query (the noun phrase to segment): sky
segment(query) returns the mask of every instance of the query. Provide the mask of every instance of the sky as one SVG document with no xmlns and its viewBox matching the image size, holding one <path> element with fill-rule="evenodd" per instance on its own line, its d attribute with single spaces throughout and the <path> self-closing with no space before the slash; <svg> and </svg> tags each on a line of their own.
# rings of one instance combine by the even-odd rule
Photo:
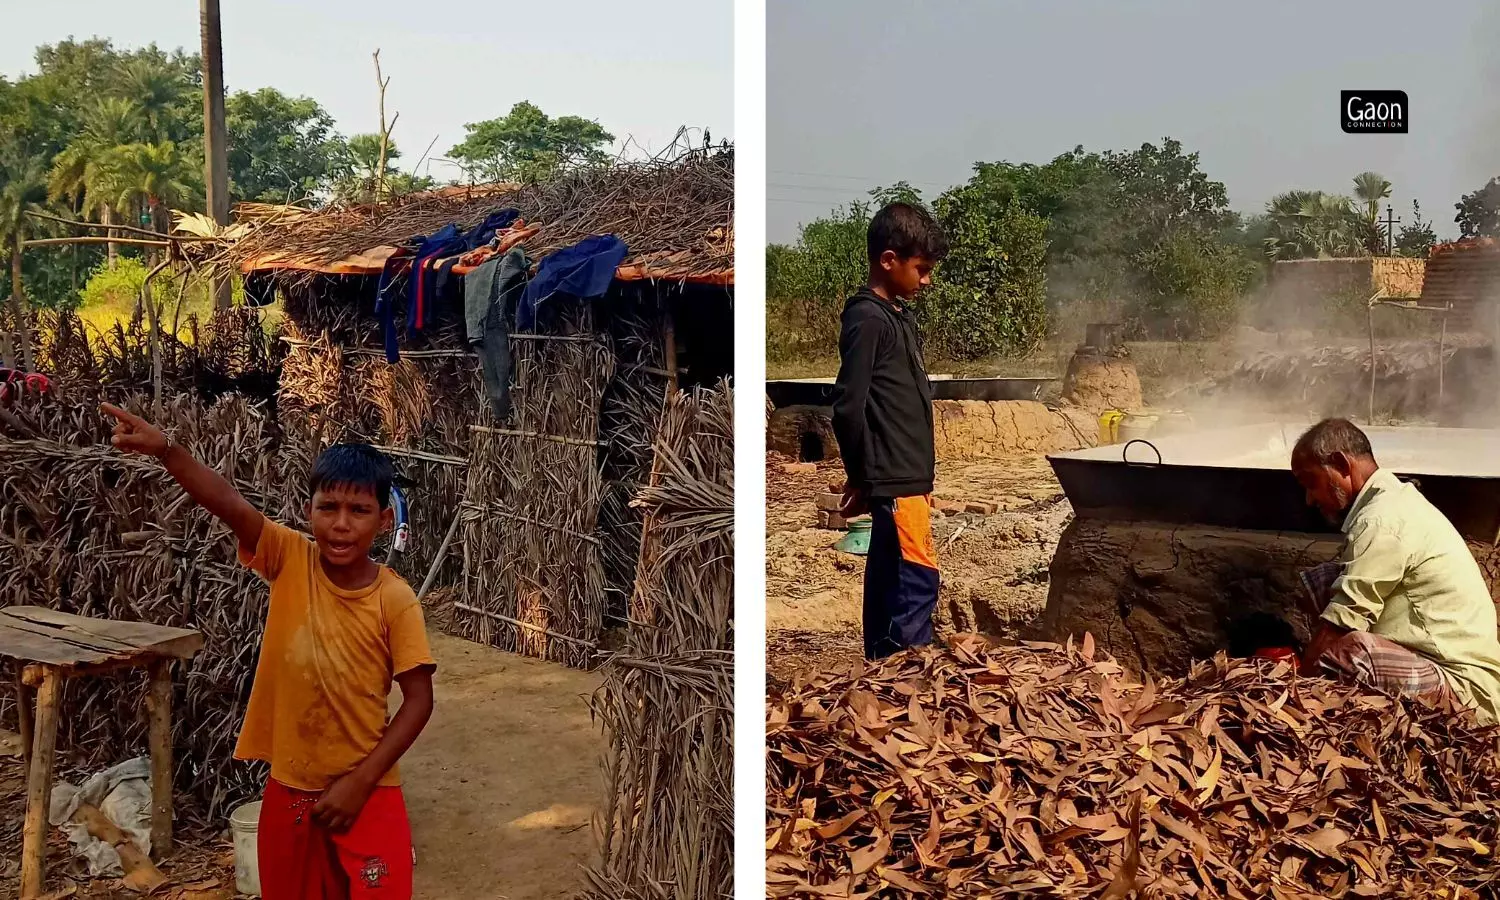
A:
<svg viewBox="0 0 1500 900">
<path fill-rule="evenodd" d="M 1349 194 L 1355 174 L 1374 169 L 1392 182 L 1395 214 L 1409 222 L 1414 197 L 1441 238 L 1456 237 L 1453 203 L 1500 173 L 1500 6 L 1490 0 L 1447 0 L 1432 10 L 1395 0 L 1263 0 L 1253 3 L 1218 0 L 1094 0 L 927 2 L 916 0 L 767 0 L 767 97 L 768 239 L 795 241 L 797 226 L 878 186 L 905 178 L 930 198 L 968 177 L 974 161 L 1044 162 L 1072 148 L 1129 150 L 1170 135 L 1200 154 L 1201 169 L 1226 185 L 1232 209 L 1259 213 L 1271 197 L 1294 187 Z M 1399 89 L 1409 94 L 1409 135 L 1345 134 L 1338 123 L 1340 90 Z"/>
<path fill-rule="evenodd" d="M 402 167 L 413 166 L 433 140 L 432 155 L 441 156 L 465 137 L 464 124 L 505 115 L 516 102 L 529 99 L 550 116 L 577 115 L 596 120 L 622 142 L 628 137 L 651 153 L 668 146 L 680 126 L 709 129 L 713 140 L 733 139 L 733 13 L 731 0 L 639 0 L 626 4 L 601 0 L 569 0 L 565 3 L 443 5 L 438 7 L 388 0 L 254 0 L 225 0 L 221 13 L 226 88 L 231 91 L 271 86 L 291 96 L 312 96 L 329 111 L 344 134 L 378 132 L 377 87 L 371 53 L 380 48 L 382 70 L 391 79 L 386 98 L 387 117 L 400 113 L 392 136 L 403 153 Z M 35 71 L 34 48 L 66 39 L 109 38 L 119 47 L 158 46 L 195 52 L 201 47 L 197 4 L 186 0 L 58 0 L 25 3 L 9 0 L 0 32 L 0 75 L 13 79 Z M 441 179 L 460 177 L 456 166 L 432 161 L 429 174 Z"/>
</svg>

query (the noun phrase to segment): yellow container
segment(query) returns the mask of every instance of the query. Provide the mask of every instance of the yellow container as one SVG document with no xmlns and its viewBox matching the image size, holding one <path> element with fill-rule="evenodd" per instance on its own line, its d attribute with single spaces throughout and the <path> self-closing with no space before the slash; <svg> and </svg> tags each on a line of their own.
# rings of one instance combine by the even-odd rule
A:
<svg viewBox="0 0 1500 900">
<path fill-rule="evenodd" d="M 1099 416 L 1099 441 L 1101 446 L 1114 444 L 1119 442 L 1119 427 L 1125 417 L 1125 413 L 1119 410 L 1107 410 Z"/>
</svg>

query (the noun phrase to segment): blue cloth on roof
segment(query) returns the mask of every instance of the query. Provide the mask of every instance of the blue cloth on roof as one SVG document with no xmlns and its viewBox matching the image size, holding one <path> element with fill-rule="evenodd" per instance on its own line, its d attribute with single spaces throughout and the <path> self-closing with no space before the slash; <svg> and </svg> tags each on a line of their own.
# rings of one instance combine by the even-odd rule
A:
<svg viewBox="0 0 1500 900">
<path fill-rule="evenodd" d="M 541 304 L 559 292 L 581 298 L 601 297 L 612 283 L 616 270 L 628 254 L 628 248 L 624 241 L 614 235 L 600 235 L 587 238 L 574 245 L 555 252 L 541 260 L 536 276 L 529 281 L 517 309 L 517 325 L 523 332 L 534 328 L 537 311 Z"/>
<path fill-rule="evenodd" d="M 491 213 L 481 223 L 466 236 L 467 250 L 473 250 L 493 240 L 497 232 L 511 226 L 520 215 L 519 210 L 512 208 L 504 208 Z"/>
<path fill-rule="evenodd" d="M 399 361 L 398 339 L 395 318 L 395 297 L 392 289 L 402 267 L 410 257 L 398 252 L 389 257 L 383 267 L 377 283 L 375 311 L 382 325 L 384 348 L 387 361 L 393 364 Z M 421 239 L 414 236 L 408 243 Z"/>
<path fill-rule="evenodd" d="M 475 249 L 493 240 L 497 232 L 510 226 L 521 215 L 515 208 L 503 208 L 492 212 L 477 226 L 464 235 L 455 223 L 450 223 L 428 236 L 414 236 L 403 243 L 417 245 L 413 255 L 395 254 L 385 263 L 377 285 L 376 312 L 382 323 L 385 355 L 389 363 L 399 362 L 398 332 L 395 317 L 395 294 L 393 288 L 400 271 L 409 261 L 410 265 L 406 288 L 407 303 L 406 326 L 409 331 L 422 331 L 433 321 L 444 285 L 444 276 L 451 275 L 451 264 L 446 272 L 428 264 L 438 258 L 453 256 Z M 449 296 L 455 295 L 457 285 L 449 282 Z"/>
</svg>

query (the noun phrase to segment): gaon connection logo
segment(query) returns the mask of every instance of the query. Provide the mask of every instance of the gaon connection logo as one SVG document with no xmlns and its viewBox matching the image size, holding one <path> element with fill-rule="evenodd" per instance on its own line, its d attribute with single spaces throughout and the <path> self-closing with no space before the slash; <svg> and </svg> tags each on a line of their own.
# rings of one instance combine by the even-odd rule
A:
<svg viewBox="0 0 1500 900">
<path fill-rule="evenodd" d="M 1356 91 L 1346 90 L 1341 92 L 1341 123 L 1343 132 L 1352 134 L 1369 133 L 1383 133 L 1408 134 L 1408 100 L 1406 92 L 1397 90 L 1378 90 Z"/>
</svg>

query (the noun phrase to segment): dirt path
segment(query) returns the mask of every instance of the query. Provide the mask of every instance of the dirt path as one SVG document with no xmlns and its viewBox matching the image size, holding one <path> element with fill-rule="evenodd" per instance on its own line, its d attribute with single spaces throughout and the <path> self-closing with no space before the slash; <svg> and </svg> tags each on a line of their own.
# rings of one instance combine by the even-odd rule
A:
<svg viewBox="0 0 1500 900">
<path fill-rule="evenodd" d="M 435 627 L 429 630 L 439 669 L 435 681 L 435 715 L 401 765 L 417 856 L 415 900 L 528 900 L 571 896 L 584 885 L 583 869 L 596 852 L 590 819 L 604 795 L 599 762 L 604 739 L 590 721 L 587 699 L 599 682 L 593 674 L 506 653 L 442 633 Z M 225 841 L 184 838 L 176 855 L 162 869 L 179 883 L 165 895 L 166 900 L 228 900 L 233 894 L 233 854 Z M 0 898 L 16 896 L 18 877 L 18 836 L 25 803 L 24 778 L 14 735 L 0 734 Z M 136 897 L 111 880 L 88 880 L 69 852 L 61 832 L 53 831 L 49 845 L 49 889 L 71 885 L 76 900 Z"/>
<path fill-rule="evenodd" d="M 604 739 L 590 721 L 586 698 L 598 684 L 595 675 L 511 654 L 433 631 L 433 650 L 438 662 L 433 719 L 402 764 L 417 857 L 415 893 L 416 900 L 522 900 L 568 896 L 583 885 L 583 869 L 595 851 L 590 818 L 602 799 L 603 786 L 599 762 Z"/>
<path fill-rule="evenodd" d="M 1048 588 L 1048 566 L 1070 510 L 1043 456 L 1018 456 L 973 462 L 939 462 L 935 497 L 955 501 L 985 499 L 997 502 L 1000 510 L 989 516 L 962 514 L 936 519 L 934 529 L 943 583 L 936 619 L 939 630 L 960 630 L 1014 636 L 1043 610 Z M 842 533 L 815 528 L 815 495 L 842 479 L 838 462 L 820 465 L 816 474 L 788 474 L 782 469 L 786 459 L 767 457 L 767 606 L 768 668 L 771 678 L 784 680 L 809 663 L 825 666 L 858 659 L 861 654 L 860 619 L 864 559 L 832 549 Z"/>
</svg>

